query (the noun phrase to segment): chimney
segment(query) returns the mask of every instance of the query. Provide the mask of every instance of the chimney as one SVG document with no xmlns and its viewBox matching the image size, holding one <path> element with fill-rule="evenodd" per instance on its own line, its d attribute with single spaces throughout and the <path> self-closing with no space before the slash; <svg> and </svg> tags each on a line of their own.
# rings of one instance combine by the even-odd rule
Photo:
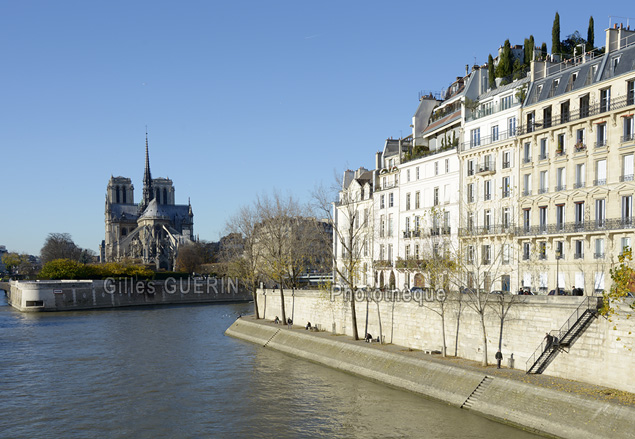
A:
<svg viewBox="0 0 635 439">
<path fill-rule="evenodd" d="M 465 69 L 465 76 L 468 76 L 469 74 L 469 65 L 466 64 Z"/>
</svg>

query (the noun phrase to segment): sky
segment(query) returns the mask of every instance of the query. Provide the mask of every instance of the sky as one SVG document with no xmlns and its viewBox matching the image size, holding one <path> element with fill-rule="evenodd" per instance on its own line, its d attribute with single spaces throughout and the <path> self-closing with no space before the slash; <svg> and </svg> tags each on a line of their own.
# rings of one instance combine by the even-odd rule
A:
<svg viewBox="0 0 635 439">
<path fill-rule="evenodd" d="M 508 38 L 513 46 L 533 34 L 537 45 L 545 41 L 551 49 L 551 29 L 556 9 L 555 2 L 498 2 L 358 1 L 354 0 L 288 1 L 68 1 L 0 0 L 0 177 L 0 243 L 10 250 L 38 255 L 48 233 L 70 233 L 78 246 L 96 251 L 104 236 L 104 207 L 106 187 L 111 175 L 130 177 L 135 187 L 135 203 L 141 198 L 147 125 L 152 176 L 173 179 L 177 204 L 193 204 L 194 232 L 203 240 L 217 241 L 225 232 L 227 223 L 238 208 L 276 190 L 309 203 L 311 191 L 319 184 L 332 185 L 345 169 L 374 168 L 374 153 L 382 149 L 386 138 L 408 136 L 420 93 L 443 90 L 464 73 L 466 64 L 484 64 Z M 585 38 L 590 15 L 595 19 L 595 45 L 604 46 L 604 31 L 611 22 L 626 22 L 629 2 L 608 0 L 603 2 L 577 1 L 559 11 L 562 38 L 578 29 Z"/>
</svg>

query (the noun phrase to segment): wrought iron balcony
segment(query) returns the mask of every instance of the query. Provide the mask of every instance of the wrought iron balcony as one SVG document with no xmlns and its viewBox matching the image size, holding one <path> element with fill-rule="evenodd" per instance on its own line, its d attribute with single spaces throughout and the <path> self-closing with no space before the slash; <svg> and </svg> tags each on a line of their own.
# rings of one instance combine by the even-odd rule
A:
<svg viewBox="0 0 635 439">
<path fill-rule="evenodd" d="M 584 181 L 580 181 L 575 183 L 574 182 L 573 188 L 576 189 L 585 187 L 585 183 Z"/>
<path fill-rule="evenodd" d="M 562 184 L 564 185 L 557 185 L 555 188 L 555 192 L 563 191 L 566 190 L 566 185 Z"/>
<path fill-rule="evenodd" d="M 606 179 L 598 179 L 594 180 L 594 186 L 601 186 L 606 185 Z"/>
<path fill-rule="evenodd" d="M 539 155 L 538 158 L 539 161 L 546 160 L 548 158 L 548 154 L 547 153 L 543 153 Z"/>
<path fill-rule="evenodd" d="M 594 259 L 604 259 L 605 257 L 605 253 L 596 253 L 598 252 L 594 253 Z"/>
<path fill-rule="evenodd" d="M 632 174 L 628 174 L 630 175 L 624 175 L 620 176 L 620 182 L 627 182 L 634 181 L 634 175 Z"/>
<path fill-rule="evenodd" d="M 632 142 L 634 139 L 634 134 L 632 133 L 620 137 L 620 143 Z"/>
<path fill-rule="evenodd" d="M 601 139 L 595 142 L 595 147 L 596 149 L 600 148 L 603 148 L 607 146 L 608 144 L 607 139 Z"/>
</svg>

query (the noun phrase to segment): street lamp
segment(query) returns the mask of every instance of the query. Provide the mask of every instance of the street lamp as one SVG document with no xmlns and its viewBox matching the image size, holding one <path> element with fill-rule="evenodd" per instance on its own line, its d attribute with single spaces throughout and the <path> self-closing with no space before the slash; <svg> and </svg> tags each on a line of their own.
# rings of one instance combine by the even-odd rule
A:
<svg viewBox="0 0 635 439">
<path fill-rule="evenodd" d="M 555 295 L 559 295 L 559 260 L 561 257 L 561 251 L 558 247 L 556 250 L 557 274 L 556 283 L 556 291 Z"/>
</svg>

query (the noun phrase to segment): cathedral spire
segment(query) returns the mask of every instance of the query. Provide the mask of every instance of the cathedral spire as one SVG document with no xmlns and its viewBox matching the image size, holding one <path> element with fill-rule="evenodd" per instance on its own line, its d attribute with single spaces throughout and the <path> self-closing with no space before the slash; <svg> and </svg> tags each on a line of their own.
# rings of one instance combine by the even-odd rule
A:
<svg viewBox="0 0 635 439">
<path fill-rule="evenodd" d="M 143 197 L 142 201 L 140 205 L 140 210 L 144 210 L 154 197 L 154 192 L 152 186 L 152 180 L 149 161 L 148 134 L 146 126 L 145 160 L 145 166 L 143 182 Z"/>
</svg>

